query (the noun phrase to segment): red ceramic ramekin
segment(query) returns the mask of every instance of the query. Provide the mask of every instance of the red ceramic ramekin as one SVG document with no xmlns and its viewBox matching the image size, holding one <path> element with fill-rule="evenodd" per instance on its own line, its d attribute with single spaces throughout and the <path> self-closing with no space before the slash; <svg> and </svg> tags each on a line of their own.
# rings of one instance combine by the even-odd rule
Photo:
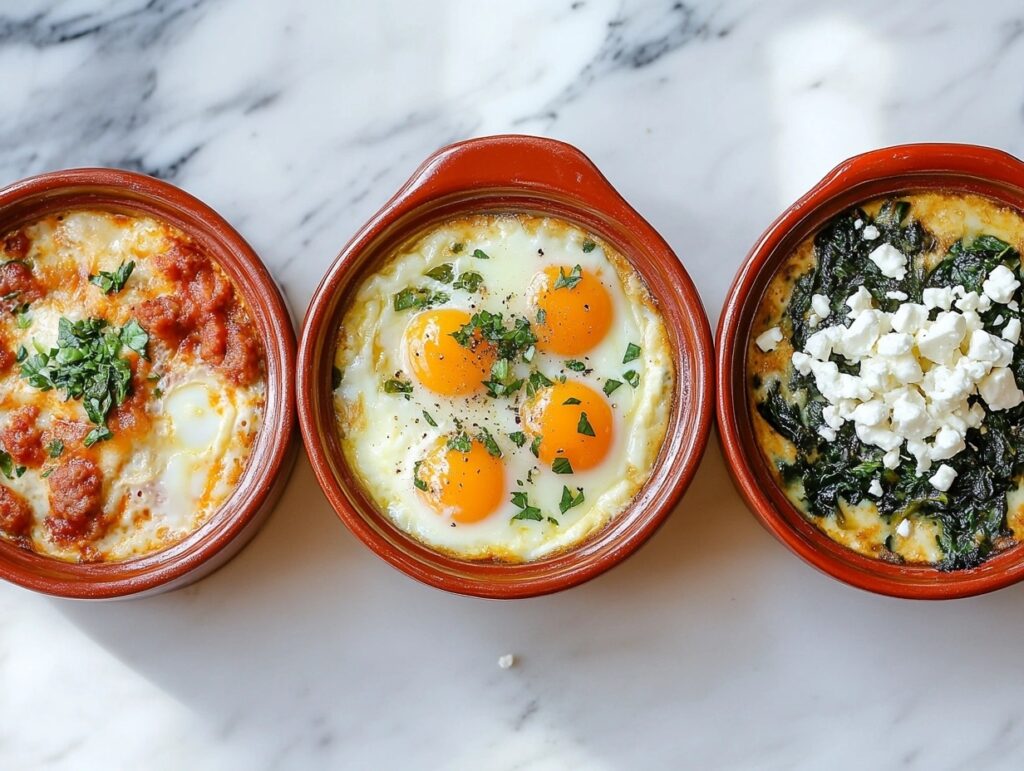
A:
<svg viewBox="0 0 1024 771">
<path fill-rule="evenodd" d="M 756 444 L 747 395 L 746 353 L 757 308 L 771 278 L 795 247 L 833 216 L 850 207 L 881 196 L 933 190 L 980 194 L 1024 212 L 1024 163 L 1004 152 L 979 146 L 951 144 L 914 144 L 875 150 L 844 161 L 786 211 L 762 234 L 738 273 L 727 296 L 717 333 L 718 421 L 724 455 L 737 488 L 761 523 L 780 541 L 811 565 L 848 584 L 881 594 L 912 599 L 948 599 L 979 594 L 1007 586 L 1024 578 L 1024 548 L 1016 546 L 969 571 L 943 572 L 929 567 L 897 565 L 866 557 L 836 543 L 808 522 L 786 498 Z"/>
<path fill-rule="evenodd" d="M 79 599 L 106 599 L 153 594 L 184 586 L 208 574 L 228 561 L 254 535 L 282 492 L 295 454 L 294 363 L 295 339 L 287 307 L 270 273 L 245 240 L 217 213 L 197 199 L 168 183 L 140 174 L 115 169 L 97 168 L 60 171 L 25 179 L 0 190 L 0 233 L 46 214 L 69 208 L 88 208 L 152 216 L 169 223 L 191 237 L 221 265 L 246 300 L 264 349 L 266 360 L 267 398 L 263 421 L 247 467 L 230 497 L 208 522 L 177 545 L 141 558 L 109 564 L 76 564 L 53 560 L 0 541 L 0 578 L 51 595 Z"/>
<path fill-rule="evenodd" d="M 305 319 L 300 346 L 297 388 L 301 430 L 317 479 L 340 518 L 377 555 L 417 580 L 452 592 L 491 598 L 520 598 L 553 592 L 582 583 L 617 564 L 638 548 L 665 519 L 690 482 L 706 446 L 712 413 L 712 346 L 709 326 L 696 290 L 674 253 L 656 231 L 627 203 L 583 154 L 567 144 L 543 138 L 510 135 L 481 138 L 445 147 L 427 159 L 400 191 L 361 229 L 340 254 L 315 293 Z M 330 390 L 331 368 L 337 329 L 350 296 L 398 243 L 442 220 L 470 212 L 521 211 L 559 217 L 595 232 L 618 248 L 645 279 L 665 318 L 678 374 L 666 439 L 648 482 L 626 511 L 586 542 L 550 558 L 515 565 L 454 559 L 433 551 L 395 527 L 387 517 L 378 512 L 345 461 L 337 436 Z"/>
</svg>

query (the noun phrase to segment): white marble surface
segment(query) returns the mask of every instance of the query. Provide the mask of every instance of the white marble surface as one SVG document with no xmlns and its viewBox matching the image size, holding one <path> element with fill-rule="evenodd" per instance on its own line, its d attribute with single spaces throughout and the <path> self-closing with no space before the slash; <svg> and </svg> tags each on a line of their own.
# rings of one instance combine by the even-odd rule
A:
<svg viewBox="0 0 1024 771">
<path fill-rule="evenodd" d="M 1020 768 L 1023 738 L 1020 661 L 1024 643 L 1024 586 L 965 601 L 927 605 L 880 598 L 845 587 L 799 563 L 758 526 L 733 491 L 714 441 L 693 487 L 666 527 L 626 564 L 590 584 L 557 596 L 505 604 L 454 597 L 417 585 L 372 556 L 336 521 L 302 459 L 270 525 L 231 565 L 194 587 L 154 599 L 112 604 L 70 604 L 0 585 L 0 769 L 459 768 Z M 686 3 L 597 0 L 340 2 L 21 0 L 0 5 L 0 182 L 66 166 L 102 164 L 138 169 L 170 179 L 215 206 L 248 237 L 282 282 L 296 318 L 339 247 L 433 149 L 454 139 L 506 131 L 546 134 L 579 145 L 675 248 L 698 283 L 714 323 L 733 272 L 754 239 L 777 213 L 835 163 L 857 151 L 909 140 L 969 140 L 1024 154 L 1024 11 L 1019 2 L 826 2 L 806 0 Z M 509 671 L 496 665 L 507 651 L 519 658 Z"/>
</svg>

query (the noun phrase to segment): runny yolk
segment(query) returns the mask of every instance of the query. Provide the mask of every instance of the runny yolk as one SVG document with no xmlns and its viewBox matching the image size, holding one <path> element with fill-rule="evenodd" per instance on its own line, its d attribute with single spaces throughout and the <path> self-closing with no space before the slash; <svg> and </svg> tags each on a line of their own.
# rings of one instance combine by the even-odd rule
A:
<svg viewBox="0 0 1024 771">
<path fill-rule="evenodd" d="M 613 315 L 612 301 L 608 291 L 597 276 L 586 270 L 574 276 L 574 267 L 552 266 L 534 275 L 530 285 L 531 303 L 540 314 L 536 329 L 539 349 L 566 357 L 585 353 L 600 343 L 610 328 Z"/>
<path fill-rule="evenodd" d="M 543 389 L 521 406 L 520 413 L 525 430 L 532 438 L 541 437 L 537 455 L 544 464 L 549 465 L 559 458 L 566 458 L 574 471 L 587 470 L 600 464 L 611 447 L 613 418 L 611 408 L 603 396 L 579 381 L 565 381 Z"/>
<path fill-rule="evenodd" d="M 505 475 L 502 461 L 490 454 L 481 442 L 473 440 L 468 453 L 448 447 L 444 440 L 431 450 L 416 469 L 417 486 L 420 494 L 432 508 L 440 514 L 450 516 L 454 522 L 466 524 L 478 522 L 493 513 L 505 499 Z"/>
<path fill-rule="evenodd" d="M 495 360 L 493 345 L 476 339 L 471 347 L 463 346 L 451 335 L 472 320 L 470 314 L 458 309 L 447 308 L 421 312 L 415 316 L 406 327 L 404 341 L 412 373 L 427 388 L 435 393 L 448 396 L 468 395 L 482 388 L 482 383 L 489 378 L 491 368 Z"/>
</svg>

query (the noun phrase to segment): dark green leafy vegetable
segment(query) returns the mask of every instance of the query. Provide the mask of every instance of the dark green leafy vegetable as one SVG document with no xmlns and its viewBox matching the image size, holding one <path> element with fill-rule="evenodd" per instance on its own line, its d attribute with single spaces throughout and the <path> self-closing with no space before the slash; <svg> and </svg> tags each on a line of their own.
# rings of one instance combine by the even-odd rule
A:
<svg viewBox="0 0 1024 771">
<path fill-rule="evenodd" d="M 582 251 L 585 253 L 591 253 L 596 247 L 596 243 L 592 240 L 588 239 L 583 242 L 582 247 Z"/>
<path fill-rule="evenodd" d="M 476 438 L 481 442 L 490 455 L 497 458 L 502 458 L 502 451 L 492 435 L 488 429 L 482 427 Z"/>
<path fill-rule="evenodd" d="M 89 275 L 89 281 L 100 288 L 106 294 L 118 293 L 123 288 L 134 269 L 135 264 L 132 260 L 128 262 L 122 262 L 120 266 L 114 271 L 101 271 L 97 274 Z"/>
<path fill-rule="evenodd" d="M 560 510 L 563 514 L 570 509 L 584 503 L 584 494 L 582 488 L 576 488 L 577 493 L 574 495 L 567 486 L 563 486 L 563 489 L 559 506 Z"/>
<path fill-rule="evenodd" d="M 452 282 L 454 275 L 453 267 L 451 263 L 444 263 L 433 268 L 425 272 L 425 275 L 443 284 L 448 284 Z"/>
<path fill-rule="evenodd" d="M 595 433 L 593 428 L 589 422 L 586 412 L 581 412 L 577 428 L 578 433 L 582 435 L 595 436 Z"/>
<path fill-rule="evenodd" d="M 510 519 L 514 520 L 523 520 L 542 521 L 544 517 L 541 511 L 538 507 L 530 505 L 527 493 L 521 491 L 517 491 L 512 494 L 511 498 L 512 504 L 521 510 Z"/>
<path fill-rule="evenodd" d="M 450 298 L 445 292 L 436 292 L 423 288 L 407 287 L 394 295 L 393 302 L 394 311 L 399 312 L 412 308 L 420 310 L 448 302 Z"/>
<path fill-rule="evenodd" d="M 486 260 L 490 259 L 489 255 L 480 249 L 475 249 L 471 256 L 478 259 Z"/>
<path fill-rule="evenodd" d="M 569 369 L 576 372 L 583 372 L 586 368 L 586 364 L 580 360 L 571 359 L 566 361 L 565 366 Z"/>
<path fill-rule="evenodd" d="M 551 468 L 554 473 L 559 474 L 570 474 L 574 473 L 570 461 L 564 457 L 558 457 L 553 460 Z"/>
<path fill-rule="evenodd" d="M 640 347 L 633 343 L 629 343 L 623 358 L 622 363 L 628 363 L 639 358 L 641 351 Z"/>
<path fill-rule="evenodd" d="M 470 321 L 455 332 L 451 333 L 458 343 L 464 347 L 474 349 L 484 340 L 494 345 L 499 359 L 514 361 L 519 358 L 537 342 L 537 337 L 533 334 L 529 321 L 522 317 L 512 316 L 510 327 L 506 325 L 502 314 L 485 311 L 479 311 L 472 316 Z"/>
<path fill-rule="evenodd" d="M 622 382 L 614 379 L 608 379 L 605 383 L 603 390 L 606 395 L 610 395 L 622 385 Z"/>
<path fill-rule="evenodd" d="M 518 431 L 508 434 L 509 438 L 516 446 L 521 448 L 525 444 L 526 440 L 526 436 L 522 431 Z"/>
<path fill-rule="evenodd" d="M 639 374 L 633 370 L 629 370 L 623 374 L 623 378 L 632 388 L 637 388 L 639 384 Z"/>
<path fill-rule="evenodd" d="M 479 273 L 472 271 L 468 271 L 459 275 L 452 286 L 456 289 L 463 289 L 468 292 L 473 293 L 477 291 L 483 282 L 483 276 Z"/>
</svg>

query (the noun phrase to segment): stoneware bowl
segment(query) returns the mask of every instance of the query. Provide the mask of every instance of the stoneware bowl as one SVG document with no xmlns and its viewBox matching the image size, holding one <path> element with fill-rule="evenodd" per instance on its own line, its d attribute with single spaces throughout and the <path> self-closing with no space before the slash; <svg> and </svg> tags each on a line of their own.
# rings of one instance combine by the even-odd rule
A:
<svg viewBox="0 0 1024 771">
<path fill-rule="evenodd" d="M 751 335 L 751 325 L 766 286 L 783 261 L 798 244 L 833 216 L 852 206 L 880 196 L 938 189 L 982 194 L 1024 212 L 1024 163 L 1004 152 L 979 146 L 948 144 L 914 144 L 876 150 L 844 161 L 780 216 L 759 239 L 739 271 L 728 294 L 719 325 L 717 366 L 718 382 L 717 416 L 724 455 L 738 490 L 761 523 L 788 548 L 815 567 L 848 584 L 874 592 L 903 598 L 938 599 L 965 597 L 1001 588 L 1024 578 L 1024 549 L 1020 545 L 995 556 L 974 570 L 945 573 L 929 567 L 895 565 L 861 555 L 836 543 L 804 519 L 776 484 L 767 463 L 756 445 L 747 396 L 746 353 Z"/>
<path fill-rule="evenodd" d="M 491 598 L 519 598 L 553 592 L 584 582 L 625 559 L 663 522 L 693 477 L 707 443 L 712 409 L 712 345 L 707 319 L 691 280 L 666 242 L 611 186 L 592 163 L 577 149 L 557 141 L 525 136 L 495 136 L 454 144 L 433 154 L 391 200 L 348 242 L 316 291 L 304 323 L 299 356 L 297 388 L 301 430 L 317 479 L 340 518 L 371 550 L 397 568 L 420 581 L 453 592 Z M 333 346 L 340 318 L 362 279 L 380 265 L 393 247 L 438 221 L 470 212 L 521 211 L 553 215 L 592 230 L 616 246 L 643 276 L 665 316 L 678 373 L 666 440 L 649 481 L 627 510 L 585 543 L 550 558 L 518 565 L 460 560 L 437 553 L 405 534 L 378 512 L 345 461 L 336 432 L 330 387 Z"/>
<path fill-rule="evenodd" d="M 137 559 L 111 564 L 74 564 L 53 560 L 0 541 L 0 577 L 30 589 L 57 596 L 80 599 L 104 599 L 153 594 L 186 585 L 206 575 L 229 560 L 253 536 L 282 491 L 295 453 L 294 367 L 295 339 L 286 305 L 268 270 L 244 239 L 218 214 L 195 198 L 172 185 L 144 175 L 113 169 L 95 168 L 53 172 L 23 180 L 0 190 L 0 232 L 5 232 L 32 219 L 61 209 L 85 207 L 126 213 L 150 215 L 168 222 L 197 241 L 223 268 L 247 301 L 266 354 L 267 399 L 263 426 L 253 447 L 250 461 L 234 492 L 209 521 L 181 542 L 165 550 Z"/>
</svg>

